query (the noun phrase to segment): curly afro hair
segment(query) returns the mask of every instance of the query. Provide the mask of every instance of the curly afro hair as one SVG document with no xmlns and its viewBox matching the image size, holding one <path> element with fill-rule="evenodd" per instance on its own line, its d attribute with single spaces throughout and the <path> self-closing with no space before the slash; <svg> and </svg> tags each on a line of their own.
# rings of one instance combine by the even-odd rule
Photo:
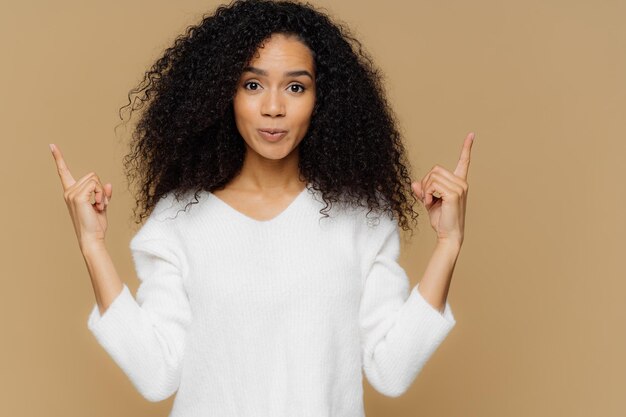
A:
<svg viewBox="0 0 626 417">
<path fill-rule="evenodd" d="M 320 192 L 326 206 L 319 212 L 326 217 L 333 203 L 337 202 L 369 208 L 368 214 L 373 211 L 386 211 L 396 218 L 401 229 L 410 230 L 409 219 L 416 223 L 419 214 L 412 209 L 416 201 L 411 188 L 410 169 L 395 117 L 387 102 L 379 71 L 360 43 L 344 25 L 332 22 L 329 16 L 308 3 L 303 4 L 291 1 L 237 0 L 219 7 L 210 15 L 203 15 L 201 22 L 186 29 L 144 75 L 143 81 L 128 93 L 129 103 L 119 110 L 130 106 L 130 111 L 143 109 L 132 133 L 131 152 L 124 157 L 124 166 L 130 182 L 137 181 L 140 189 L 133 215 L 141 205 L 137 224 L 147 217 L 161 197 L 173 191 L 177 200 L 191 190 L 195 193 L 195 200 L 186 205 L 198 203 L 198 192 L 220 190 L 241 170 L 246 150 L 245 144 L 236 127 L 233 110 L 233 100 L 241 73 L 260 46 L 275 32 L 295 36 L 313 51 L 316 74 L 316 101 L 308 131 L 298 147 L 300 176 L 308 181 L 311 188 Z"/>
</svg>

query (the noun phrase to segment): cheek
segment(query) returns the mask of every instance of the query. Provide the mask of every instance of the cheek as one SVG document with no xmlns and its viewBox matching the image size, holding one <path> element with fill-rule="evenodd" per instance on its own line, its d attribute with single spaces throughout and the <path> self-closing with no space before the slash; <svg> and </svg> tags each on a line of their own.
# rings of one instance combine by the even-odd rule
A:
<svg viewBox="0 0 626 417">
<path fill-rule="evenodd" d="M 249 114 L 243 102 L 235 100 L 233 103 L 233 107 L 235 124 L 237 130 L 241 136 L 245 139 L 248 135 L 247 133 L 249 129 Z"/>
<path fill-rule="evenodd" d="M 238 123 L 243 122 L 250 119 L 250 117 L 253 112 L 254 108 L 254 104 L 252 100 L 249 100 L 236 96 L 233 102 L 233 108 L 236 119 Z"/>
<path fill-rule="evenodd" d="M 306 126 L 310 124 L 312 113 L 314 107 L 315 101 L 316 100 L 312 99 L 304 106 L 300 107 L 298 114 L 298 119 L 301 125 Z"/>
</svg>

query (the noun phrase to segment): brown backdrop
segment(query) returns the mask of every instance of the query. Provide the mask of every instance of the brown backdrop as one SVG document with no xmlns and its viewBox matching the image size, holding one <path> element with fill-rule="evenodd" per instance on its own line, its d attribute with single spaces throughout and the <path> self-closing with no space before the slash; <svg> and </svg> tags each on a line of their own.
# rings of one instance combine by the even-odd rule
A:
<svg viewBox="0 0 626 417">
<path fill-rule="evenodd" d="M 473 1 L 371 2 L 318 0 L 337 19 L 350 25 L 386 75 L 387 90 L 404 132 L 416 180 L 438 163 L 453 171 L 464 137 L 470 131 L 478 132 L 470 170 L 465 243 L 458 261 L 449 298 L 458 320 L 456 327 L 406 394 L 398 399 L 383 397 L 366 384 L 365 400 L 367 416 L 622 416 L 626 405 L 626 330 L 625 275 L 620 265 L 625 255 L 626 51 L 626 1 Z M 97 2 L 36 0 L 0 4 L 2 161 L 2 300 L 1 307 L 3 416 L 167 416 L 173 398 L 157 404 L 144 401 L 88 331 L 85 322 L 95 299 L 65 204 L 48 143 L 59 143 L 76 178 L 93 170 L 114 187 L 107 243 L 119 273 L 135 293 L 138 284 L 129 253 L 131 199 L 121 170 L 128 134 L 112 132 L 127 94 L 147 68 L 183 29 L 215 6 L 217 1 L 121 1 Z M 401 260 L 414 284 L 418 282 L 435 242 L 425 214 L 421 230 L 404 250 Z"/>
</svg>

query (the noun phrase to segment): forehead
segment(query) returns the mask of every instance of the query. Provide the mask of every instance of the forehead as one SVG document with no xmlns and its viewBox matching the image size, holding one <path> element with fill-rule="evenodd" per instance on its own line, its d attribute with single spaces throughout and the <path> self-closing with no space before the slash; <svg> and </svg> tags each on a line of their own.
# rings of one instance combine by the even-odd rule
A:
<svg viewBox="0 0 626 417">
<path fill-rule="evenodd" d="M 293 69 L 296 67 L 303 69 L 314 70 L 314 60 L 310 48 L 296 37 L 282 34 L 274 34 L 262 43 L 255 53 L 250 61 L 249 65 L 271 71 L 273 69 Z"/>
</svg>

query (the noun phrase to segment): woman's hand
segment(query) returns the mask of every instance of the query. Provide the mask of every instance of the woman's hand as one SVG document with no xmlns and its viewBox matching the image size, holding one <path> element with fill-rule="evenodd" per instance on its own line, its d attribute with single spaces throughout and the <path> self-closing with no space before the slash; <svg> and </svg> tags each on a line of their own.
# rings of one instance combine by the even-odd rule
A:
<svg viewBox="0 0 626 417">
<path fill-rule="evenodd" d="M 56 163 L 58 174 L 61 180 L 64 192 L 64 198 L 72 220 L 81 250 L 87 245 L 95 243 L 104 243 L 107 224 L 106 209 L 112 196 L 112 184 L 108 183 L 103 186 L 98 176 L 92 172 L 75 181 L 66 165 L 61 152 L 59 148 L 51 143 L 50 147 Z M 95 192 L 94 203 L 90 199 Z"/>
<path fill-rule="evenodd" d="M 424 177 L 421 181 L 412 183 L 413 190 L 417 198 L 423 203 L 429 214 L 431 225 L 436 232 L 439 241 L 451 242 L 460 246 L 464 237 L 464 225 L 468 184 L 466 180 L 470 161 L 470 153 L 475 134 L 471 132 L 465 139 L 458 164 L 453 174 L 439 165 L 434 166 Z M 438 192 L 439 198 L 433 194 Z"/>
</svg>

